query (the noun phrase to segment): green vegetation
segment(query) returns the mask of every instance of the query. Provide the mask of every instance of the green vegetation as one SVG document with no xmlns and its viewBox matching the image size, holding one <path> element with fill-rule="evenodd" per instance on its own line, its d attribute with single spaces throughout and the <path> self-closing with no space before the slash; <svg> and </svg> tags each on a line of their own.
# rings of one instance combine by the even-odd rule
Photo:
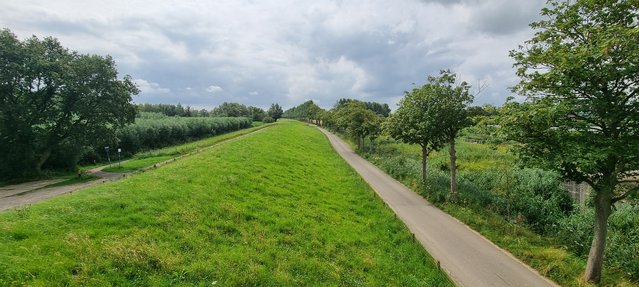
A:
<svg viewBox="0 0 639 287">
<path fill-rule="evenodd" d="M 156 119 L 146 118 L 137 118 L 134 124 L 129 125 L 118 131 L 119 145 L 125 153 L 129 155 L 145 149 L 150 149 L 162 147 L 187 141 L 193 139 L 212 136 L 250 127 L 252 122 L 250 118 L 193 117 L 165 117 Z"/>
<path fill-rule="evenodd" d="M 426 185 L 421 184 L 420 146 L 400 143 L 383 137 L 373 143 L 376 149 L 362 153 L 369 160 L 435 204 L 443 210 L 459 219 L 546 276 L 563 286 L 585 286 L 581 277 L 585 267 L 592 227 L 592 209 L 585 207 L 586 213 L 579 209 L 574 210 L 566 192 L 560 189 L 561 180 L 557 174 L 539 169 L 523 168 L 516 167 L 516 156 L 507 152 L 509 146 L 479 144 L 464 142 L 457 142 L 459 166 L 459 192 L 455 201 L 449 201 L 449 167 L 448 154 L 444 151 L 435 152 L 428 158 L 432 168 L 428 171 L 429 180 Z M 606 261 L 609 268 L 604 270 L 603 285 L 632 286 L 638 279 L 636 270 L 639 265 L 639 255 L 636 251 L 639 246 L 637 231 L 639 227 L 635 207 L 620 207 L 623 212 L 613 214 L 616 224 L 611 224 L 609 232 L 611 240 Z"/>
<path fill-rule="evenodd" d="M 155 170 L 20 209 L 0 213 L 0 285 L 188 285 L 255 286 L 294 285 L 453 286 L 420 245 L 347 164 L 332 150 L 325 137 L 317 130 L 295 122 L 285 121 L 278 125 L 242 139 L 226 143 Z"/>
<path fill-rule="evenodd" d="M 254 127 L 207 138 L 200 140 L 180 145 L 168 147 L 160 149 L 139 153 L 119 165 L 115 163 L 102 170 L 108 172 L 118 172 L 122 173 L 136 171 L 173 158 L 195 152 L 201 149 L 206 148 L 224 141 L 238 137 L 271 126 L 269 125 L 265 125 L 259 122 L 254 122 Z"/>
<path fill-rule="evenodd" d="M 549 0 L 545 9 L 541 13 L 543 20 L 530 24 L 536 31 L 534 36 L 518 49 L 511 52 L 520 81 L 514 90 L 529 100 L 525 104 L 512 101 L 506 103 L 501 123 L 510 138 L 519 142 L 519 155 L 528 164 L 556 171 L 565 179 L 588 183 L 593 190 L 594 218 L 594 231 L 584 277 L 587 282 L 600 282 L 607 239 L 608 220 L 613 212 L 615 203 L 639 193 L 639 111 L 639 1 L 613 0 L 606 1 L 586 0 L 573 1 Z"/>
<path fill-rule="evenodd" d="M 41 187 L 44 188 L 48 188 L 75 184 L 82 183 L 92 181 L 100 178 L 99 176 L 95 175 L 83 175 L 79 176 L 75 175 L 77 176 L 69 176 L 65 177 L 65 179 L 59 182 Z"/>
<path fill-rule="evenodd" d="M 470 124 L 466 108 L 473 101 L 473 96 L 469 94 L 470 86 L 466 82 L 456 83 L 456 74 L 448 70 L 442 70 L 438 76 L 428 75 L 427 83 L 406 93 L 405 97 L 400 101 L 398 110 L 390 116 L 384 126 L 386 133 L 395 139 L 406 143 L 415 144 L 421 146 L 422 171 L 422 182 L 426 184 L 427 176 L 427 159 L 429 154 L 442 148 L 446 142 L 450 144 L 450 151 L 451 193 L 455 194 L 457 189 L 456 172 L 457 168 L 456 159 L 455 140 L 459 131 Z"/>
<path fill-rule="evenodd" d="M 70 51 L 62 46 L 57 39 L 49 37 L 41 40 L 34 36 L 22 42 L 8 30 L 4 29 L 0 32 L 0 114 L 0 179 L 24 178 L 42 175 L 42 171 L 47 168 L 74 169 L 83 149 L 90 146 L 96 139 L 105 140 L 114 138 L 116 129 L 134 121 L 135 110 L 131 102 L 131 96 L 139 91 L 129 76 L 119 79 L 115 63 L 110 56 L 85 55 Z"/>
</svg>

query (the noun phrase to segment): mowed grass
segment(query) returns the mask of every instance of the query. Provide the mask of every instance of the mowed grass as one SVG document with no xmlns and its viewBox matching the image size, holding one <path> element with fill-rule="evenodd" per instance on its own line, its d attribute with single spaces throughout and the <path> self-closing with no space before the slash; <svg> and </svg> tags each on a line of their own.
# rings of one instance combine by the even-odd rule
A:
<svg viewBox="0 0 639 287">
<path fill-rule="evenodd" d="M 236 141 L 228 142 L 152 171 L 57 198 L 26 208 L 0 213 L 0 285 L 53 286 L 57 285 L 220 286 L 287 286 L 296 285 L 335 286 L 453 286 L 445 274 L 437 269 L 431 258 L 405 228 L 346 163 L 334 153 L 323 135 L 316 129 L 297 122 L 286 122 Z"/>
</svg>

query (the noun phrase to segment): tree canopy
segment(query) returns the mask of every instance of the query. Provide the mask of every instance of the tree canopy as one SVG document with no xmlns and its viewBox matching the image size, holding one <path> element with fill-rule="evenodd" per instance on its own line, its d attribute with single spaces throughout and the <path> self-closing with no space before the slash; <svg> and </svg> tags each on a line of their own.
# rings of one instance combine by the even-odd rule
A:
<svg viewBox="0 0 639 287">
<path fill-rule="evenodd" d="M 353 101 L 347 103 L 340 107 L 334 109 L 332 116 L 336 126 L 357 140 L 358 148 L 361 149 L 364 147 L 364 137 L 374 137 L 378 135 L 380 131 L 380 126 L 382 121 L 381 116 L 366 108 L 365 104 L 361 102 Z"/>
<path fill-rule="evenodd" d="M 409 144 L 416 144 L 420 146 L 422 150 L 422 181 L 426 182 L 427 155 L 434 150 L 441 148 L 443 141 L 437 126 L 437 120 L 433 111 L 439 103 L 435 91 L 439 85 L 436 78 L 428 76 L 428 83 L 419 88 L 415 88 L 410 92 L 405 92 L 405 97 L 400 101 L 398 109 L 386 120 L 384 127 L 385 131 L 393 138 Z"/>
<path fill-rule="evenodd" d="M 131 102 L 131 96 L 139 92 L 129 76 L 119 79 L 114 61 L 110 56 L 84 55 L 67 50 L 54 38 L 39 39 L 34 37 L 21 41 L 8 30 L 1 30 L 0 35 L 0 162 L 4 163 L 0 169 L 0 177 L 15 176 L 24 176 L 38 173 L 52 154 L 64 149 L 72 153 L 64 156 L 71 158 L 78 152 L 76 147 L 84 146 L 99 139 L 113 138 L 116 129 L 134 121 L 135 109 Z"/>
<path fill-rule="evenodd" d="M 281 106 L 279 104 L 275 103 L 271 105 L 271 106 L 267 112 L 268 116 L 275 120 L 276 121 L 280 118 L 281 118 L 283 114 L 283 110 Z"/>
<path fill-rule="evenodd" d="M 639 82 L 639 2 L 615 0 L 608 1 L 584 0 L 566 2 L 551 0 L 541 14 L 548 19 L 530 25 L 538 31 L 526 44 L 511 52 L 521 81 L 514 89 L 529 99 L 524 104 L 511 101 L 507 104 L 507 115 L 504 119 L 505 126 L 511 138 L 520 142 L 520 155 L 532 163 L 556 170 L 567 179 L 590 183 L 595 193 L 595 232 L 585 273 L 585 280 L 595 282 L 600 280 L 608 217 L 612 211 L 611 207 L 617 201 L 625 198 L 637 190 L 637 178 L 639 166 L 639 97 L 637 89 Z"/>
</svg>

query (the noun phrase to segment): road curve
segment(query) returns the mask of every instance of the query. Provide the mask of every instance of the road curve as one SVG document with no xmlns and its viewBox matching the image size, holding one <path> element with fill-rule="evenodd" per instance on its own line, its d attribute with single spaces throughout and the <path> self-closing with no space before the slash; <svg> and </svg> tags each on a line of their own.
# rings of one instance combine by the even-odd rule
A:
<svg viewBox="0 0 639 287">
<path fill-rule="evenodd" d="M 353 152 L 350 147 L 335 135 L 320 128 L 323 133 L 327 136 L 335 151 L 347 161 L 389 206 L 406 225 L 424 247 L 449 275 L 458 286 L 558 286 L 489 241 L 462 223 L 438 209 L 422 197 L 400 183 L 375 166 Z"/>
</svg>

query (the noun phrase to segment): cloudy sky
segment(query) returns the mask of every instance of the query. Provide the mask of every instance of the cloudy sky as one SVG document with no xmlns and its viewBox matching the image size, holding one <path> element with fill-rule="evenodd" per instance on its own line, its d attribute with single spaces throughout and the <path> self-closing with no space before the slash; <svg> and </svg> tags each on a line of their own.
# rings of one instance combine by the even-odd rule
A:
<svg viewBox="0 0 639 287">
<path fill-rule="evenodd" d="M 59 39 L 63 46 L 82 53 L 110 55 L 114 58 L 122 75 L 130 74 L 143 92 L 133 98 L 136 103 L 179 103 L 199 108 L 211 108 L 225 101 L 265 107 L 276 101 L 287 108 L 311 99 L 323 107 L 331 107 L 340 97 L 387 103 L 394 108 L 405 90 L 424 83 L 426 76 L 447 68 L 452 69 L 462 79 L 477 87 L 480 80 L 488 85 L 476 99 L 476 103 L 502 104 L 510 93 L 508 88 L 517 82 L 508 52 L 533 35 L 527 24 L 538 19 L 544 0 L 449 0 L 344 1 L 242 0 L 216 1 L 62 0 L 3 0 L 0 4 L 0 28 L 8 28 L 22 39 L 35 35 L 39 37 L 53 36 Z"/>
</svg>

